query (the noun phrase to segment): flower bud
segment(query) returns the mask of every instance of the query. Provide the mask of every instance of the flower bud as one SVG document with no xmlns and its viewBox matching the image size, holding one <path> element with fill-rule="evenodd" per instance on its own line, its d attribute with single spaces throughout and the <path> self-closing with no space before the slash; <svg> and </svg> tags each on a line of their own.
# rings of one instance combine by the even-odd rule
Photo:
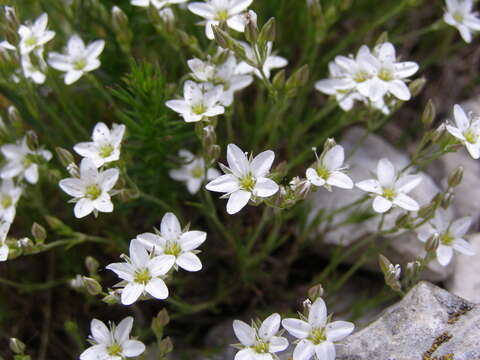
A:
<svg viewBox="0 0 480 360">
<path fill-rule="evenodd" d="M 9 344 L 11 351 L 15 353 L 16 354 L 22 354 L 25 352 L 26 346 L 23 342 L 16 338 L 10 338 Z"/>
<path fill-rule="evenodd" d="M 418 95 L 423 89 L 426 83 L 426 79 L 424 78 L 414 79 L 409 85 L 409 88 L 412 95 L 412 97 L 414 97 Z"/>
<path fill-rule="evenodd" d="M 424 219 L 433 217 L 437 208 L 437 204 L 434 202 L 432 202 L 420 208 L 419 212 L 418 210 L 418 215 L 419 217 Z"/>
<path fill-rule="evenodd" d="M 378 260 L 380 268 L 382 272 L 385 276 L 388 275 L 390 267 L 394 265 L 383 255 L 381 254 L 378 255 Z"/>
<path fill-rule="evenodd" d="M 264 47 L 268 42 L 272 42 L 275 40 L 276 34 L 276 23 L 275 18 L 271 17 L 264 25 L 261 30 L 259 35 L 258 36 L 258 42 L 259 46 Z"/>
<path fill-rule="evenodd" d="M 309 289 L 308 292 L 308 298 L 312 301 L 310 302 L 315 302 L 316 299 L 320 297 L 323 297 L 324 293 L 324 289 L 321 284 L 317 284 Z"/>
<path fill-rule="evenodd" d="M 47 236 L 47 233 L 44 227 L 35 222 L 34 222 L 31 229 L 31 232 L 34 238 L 37 243 L 43 243 L 45 240 Z"/>
<path fill-rule="evenodd" d="M 26 136 L 26 140 L 28 148 L 33 151 L 37 149 L 38 149 L 39 145 L 38 137 L 36 133 L 32 130 L 28 130 Z"/>
<path fill-rule="evenodd" d="M 102 300 L 104 302 L 109 305 L 114 305 L 119 303 L 120 301 L 120 296 L 117 291 L 109 291 L 109 294 L 105 296 Z"/>
<path fill-rule="evenodd" d="M 11 105 L 12 106 L 9 106 L 7 110 L 8 114 L 8 118 L 11 123 L 13 124 L 17 123 L 21 123 L 22 120 L 20 114 L 15 106 Z"/>
<path fill-rule="evenodd" d="M 89 294 L 94 296 L 100 294 L 102 291 L 102 287 L 97 280 L 94 279 L 90 277 L 85 277 L 84 275 L 83 279 L 85 288 Z"/>
<path fill-rule="evenodd" d="M 398 216 L 395 222 L 395 226 L 398 228 L 404 228 L 409 224 L 410 220 L 410 216 L 407 212 L 406 214 L 402 214 Z"/>
<path fill-rule="evenodd" d="M 422 114 L 421 120 L 425 127 L 429 127 L 433 122 L 435 118 L 436 114 L 436 110 L 433 101 L 430 99 L 427 103 L 427 104 Z"/>
<path fill-rule="evenodd" d="M 133 38 L 133 35 L 130 29 L 127 15 L 117 6 L 113 6 L 111 12 L 111 16 L 112 26 L 117 40 L 121 47 L 123 52 L 130 52 L 131 42 Z"/>
<path fill-rule="evenodd" d="M 159 345 L 159 351 L 162 356 L 163 356 L 173 351 L 173 344 L 170 337 L 167 337 L 163 339 L 162 340 Z"/>
<path fill-rule="evenodd" d="M 245 31 L 245 37 L 249 43 L 254 43 L 257 41 L 259 30 L 258 32 L 257 21 L 257 16 L 255 12 L 251 10 L 244 14 L 245 24 L 246 22 Z"/>
<path fill-rule="evenodd" d="M 75 164 L 74 158 L 70 151 L 60 147 L 56 147 L 56 149 L 55 149 L 61 163 L 65 168 L 68 168 L 71 164 Z"/>
<path fill-rule="evenodd" d="M 383 44 L 387 42 L 388 42 L 388 32 L 382 32 L 380 36 L 377 39 L 375 43 L 375 47 Z"/>
<path fill-rule="evenodd" d="M 450 175 L 448 179 L 448 186 L 451 188 L 453 188 L 459 185 L 461 182 L 463 178 L 464 171 L 462 166 L 460 166 L 454 170 Z"/>
<path fill-rule="evenodd" d="M 275 89 L 279 91 L 283 89 L 285 85 L 285 71 L 286 70 L 282 69 L 273 77 L 273 79 L 272 83 Z"/>
<path fill-rule="evenodd" d="M 431 235 L 427 240 L 425 244 L 425 250 L 427 253 L 431 253 L 435 252 L 438 248 L 440 243 L 440 240 L 438 235 Z"/>
<path fill-rule="evenodd" d="M 85 259 L 85 265 L 90 275 L 96 274 L 97 271 L 99 267 L 99 263 L 96 259 L 91 256 L 87 256 Z"/>
<path fill-rule="evenodd" d="M 219 46 L 223 48 L 230 49 L 231 49 L 231 44 L 233 40 L 226 32 L 222 30 L 217 26 L 212 25 L 213 33 L 214 33 L 214 37 Z"/>
</svg>

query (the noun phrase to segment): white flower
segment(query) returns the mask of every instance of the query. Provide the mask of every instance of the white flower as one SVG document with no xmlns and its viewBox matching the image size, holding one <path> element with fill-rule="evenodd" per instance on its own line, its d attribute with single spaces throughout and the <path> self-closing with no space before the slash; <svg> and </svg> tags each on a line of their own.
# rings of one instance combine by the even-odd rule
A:
<svg viewBox="0 0 480 360">
<path fill-rule="evenodd" d="M 214 38 L 214 34 L 212 29 L 212 25 L 218 26 L 221 23 L 225 23 L 232 29 L 243 33 L 245 29 L 245 21 L 241 13 L 245 11 L 252 4 L 253 0 L 208 0 L 204 2 L 193 2 L 188 5 L 188 9 L 193 13 L 206 19 L 205 24 L 206 35 L 208 39 L 213 40 Z"/>
<path fill-rule="evenodd" d="M 480 20 L 477 13 L 472 11 L 473 5 L 473 0 L 446 0 L 447 7 L 443 18 L 446 23 L 457 28 L 465 42 L 470 43 L 472 40 L 472 32 L 480 31 Z"/>
<path fill-rule="evenodd" d="M 173 23 L 175 20 L 175 15 L 173 11 L 170 7 L 167 7 L 160 9 L 158 13 L 161 19 L 166 23 Z"/>
<path fill-rule="evenodd" d="M 104 171 L 99 172 L 93 161 L 88 158 L 83 158 L 80 164 L 80 178 L 68 178 L 60 181 L 59 185 L 63 191 L 72 196 L 76 202 L 74 209 L 75 218 L 81 218 L 86 216 L 93 212 L 112 212 L 114 207 L 110 197 L 109 192 L 115 185 L 119 176 L 119 170 L 115 168 L 108 169 Z"/>
<path fill-rule="evenodd" d="M 163 257 L 173 258 L 173 262 L 170 261 L 173 267 L 175 265 L 187 271 L 194 272 L 198 271 L 202 269 L 202 264 L 196 253 L 199 251 L 195 250 L 206 240 L 207 234 L 202 231 L 182 231 L 180 224 L 176 216 L 172 213 L 166 213 L 162 219 L 159 234 L 147 233 L 141 234 L 137 236 L 137 240 L 149 250 L 154 252 L 154 254 Z"/>
<path fill-rule="evenodd" d="M 354 185 L 350 177 L 349 177 L 342 172 L 345 168 L 343 167 L 344 159 L 344 148 L 340 145 L 335 145 L 317 160 L 316 167 L 307 169 L 306 174 L 307 179 L 315 186 L 326 186 L 328 190 L 332 186 L 334 186 L 345 189 L 352 189 Z"/>
<path fill-rule="evenodd" d="M 466 114 L 460 105 L 454 105 L 454 117 L 456 126 L 448 124 L 446 126 L 447 131 L 456 138 L 460 140 L 466 147 L 472 158 L 476 159 L 480 158 L 480 117 L 476 116 L 472 113 Z"/>
<path fill-rule="evenodd" d="M 276 55 L 272 55 L 272 49 L 273 45 L 272 42 L 267 42 L 267 49 L 265 61 L 262 67 L 263 72 L 266 78 L 270 78 L 271 74 L 271 70 L 276 69 L 282 68 L 288 65 L 288 60 L 282 57 Z M 257 69 L 245 62 L 241 62 L 237 68 L 237 73 L 241 74 L 245 74 L 254 73 L 257 77 L 262 78 L 261 72 Z M 253 50 L 247 43 L 241 42 L 241 44 L 245 50 L 245 54 L 252 62 L 257 63 L 257 59 Z"/>
<path fill-rule="evenodd" d="M 374 194 L 373 209 L 379 213 L 384 213 L 391 209 L 394 205 L 409 211 L 419 211 L 419 204 L 413 199 L 407 195 L 412 190 L 422 181 L 421 175 L 403 175 L 397 176 L 394 166 L 388 159 L 384 158 L 379 161 L 377 167 L 377 179 L 371 179 L 362 181 L 356 184 L 359 189 Z"/>
<path fill-rule="evenodd" d="M 137 357 L 145 351 L 145 345 L 140 341 L 130 339 L 130 333 L 132 329 L 133 321 L 133 317 L 126 317 L 116 326 L 110 323 L 110 330 L 101 320 L 93 319 L 91 322 L 91 334 L 88 340 L 93 344 L 80 355 L 80 360 L 119 360 L 132 357 Z"/>
<path fill-rule="evenodd" d="M 29 183 L 33 184 L 37 183 L 39 175 L 38 166 L 38 162 L 44 160 L 48 161 L 53 157 L 50 151 L 41 149 L 33 150 L 30 149 L 27 143 L 27 139 L 25 136 L 21 141 L 14 144 L 7 144 L 2 146 L 0 150 L 6 159 L 7 163 L 0 171 L 0 178 L 7 179 L 15 177 L 25 178 Z"/>
<path fill-rule="evenodd" d="M 233 320 L 233 328 L 236 336 L 240 342 L 243 348 L 235 355 L 235 360 L 272 360 L 276 358 L 274 354 L 285 350 L 288 346 L 288 340 L 285 338 L 280 336 L 276 336 L 279 331 L 281 318 L 279 314 L 275 313 L 265 319 L 258 329 L 249 325 L 242 321 L 238 320 Z"/>
<path fill-rule="evenodd" d="M 178 155 L 181 158 L 184 165 L 178 169 L 169 170 L 169 174 L 172 179 L 185 183 L 190 194 L 196 194 L 200 188 L 205 178 L 205 170 L 207 170 L 206 180 L 211 180 L 220 176 L 220 172 L 216 169 L 212 168 L 205 169 L 205 160 L 201 157 L 196 157 L 190 152 L 186 150 L 180 150 Z"/>
<path fill-rule="evenodd" d="M 38 54 L 34 59 L 35 63 L 32 62 L 31 57 L 33 53 L 29 54 L 23 55 L 21 57 L 21 64 L 23 73 L 26 79 L 32 79 L 33 82 L 37 84 L 43 84 L 46 79 L 45 70 L 46 72 L 46 64 L 42 56 L 42 54 Z"/>
<path fill-rule="evenodd" d="M 125 130 L 125 125 L 113 124 L 111 131 L 103 122 L 99 122 L 95 126 L 92 133 L 92 138 L 93 142 L 85 142 L 79 143 L 74 146 L 74 150 L 81 156 L 91 159 L 94 163 L 96 167 L 100 167 L 107 163 L 119 160 L 121 144 Z"/>
<path fill-rule="evenodd" d="M 282 326 L 293 336 L 300 339 L 293 352 L 293 360 L 308 360 L 315 356 L 319 360 L 335 360 L 336 354 L 335 346 L 334 342 L 344 339 L 347 336 L 354 330 L 354 324 L 349 322 L 343 321 L 328 322 L 326 305 L 322 298 L 318 298 L 311 306 L 309 310 L 308 319 L 303 320 L 301 319 L 290 318 L 282 320 Z"/>
<path fill-rule="evenodd" d="M 207 190 L 226 193 L 223 197 L 228 197 L 227 210 L 227 214 L 234 214 L 240 211 L 249 201 L 253 197 L 266 198 L 272 196 L 279 190 L 279 186 L 272 180 L 267 177 L 274 160 L 275 156 L 274 152 L 270 150 L 265 151 L 259 154 L 253 159 L 248 159 L 245 153 L 237 146 L 233 144 L 229 144 L 227 148 L 227 160 L 229 167 L 221 166 L 225 174 L 206 184 Z"/>
<path fill-rule="evenodd" d="M 0 190 L 0 220 L 4 222 L 12 223 L 15 217 L 16 211 L 16 205 L 22 193 L 22 188 L 16 186 L 12 180 L 13 179 L 5 179 L 1 181 Z"/>
<path fill-rule="evenodd" d="M 223 92 L 223 85 L 215 86 L 210 83 L 199 84 L 189 80 L 184 83 L 184 100 L 170 100 L 166 102 L 166 106 L 178 113 L 184 118 L 185 122 L 197 122 L 206 117 L 213 117 L 224 113 L 225 109 L 219 102 Z"/>
<path fill-rule="evenodd" d="M 453 249 L 465 255 L 470 256 L 475 255 L 475 251 L 468 241 L 463 238 L 467 232 L 471 224 L 471 216 L 463 217 L 453 221 L 451 214 L 442 208 L 438 208 L 433 219 L 421 227 L 417 230 L 419 241 L 426 242 L 430 237 L 434 236 L 438 237 L 440 242 L 436 252 L 438 261 L 443 267 L 449 264 L 453 256 Z"/>
<path fill-rule="evenodd" d="M 178 4 L 187 2 L 189 0 L 130 0 L 130 3 L 135 6 L 144 7 L 148 7 L 151 5 L 160 10 L 161 9 L 168 6 L 175 4 Z"/>
<path fill-rule="evenodd" d="M 223 85 L 223 92 L 220 98 L 220 102 L 225 106 L 229 106 L 232 104 L 234 97 L 234 93 L 247 87 L 252 83 L 253 79 L 251 75 L 246 75 L 238 74 L 238 65 L 235 56 L 229 55 L 224 63 L 217 65 L 195 58 L 188 61 L 188 65 L 192 71 L 193 76 L 199 81 Z"/>
<path fill-rule="evenodd" d="M 48 62 L 50 66 L 62 72 L 66 72 L 64 80 L 65 84 L 69 85 L 75 82 L 82 77 L 85 73 L 93 71 L 100 67 L 101 63 L 98 59 L 104 48 L 105 44 L 105 40 L 97 40 L 85 46 L 83 40 L 77 35 L 73 35 L 68 42 L 65 54 L 51 52 L 48 58 Z"/>
<path fill-rule="evenodd" d="M 121 302 L 125 305 L 131 305 L 145 292 L 157 299 L 166 299 L 169 294 L 168 288 L 162 278 L 168 272 L 175 262 L 175 256 L 162 256 L 152 257 L 138 240 L 134 239 L 130 243 L 129 252 L 129 256 L 124 263 L 114 263 L 107 266 L 106 268 L 116 273 L 126 284 L 121 293 Z"/>
<path fill-rule="evenodd" d="M 9 249 L 8 245 L 6 244 L 6 240 L 11 224 L 10 222 L 2 222 L 0 226 L 0 262 L 6 261 L 8 259 Z"/>
<path fill-rule="evenodd" d="M 44 12 L 31 26 L 30 24 L 24 25 L 20 25 L 18 32 L 20 36 L 20 41 L 19 45 L 21 54 L 24 55 L 29 53 L 35 49 L 37 49 L 41 47 L 55 36 L 55 32 L 53 31 L 47 30 L 48 19 L 48 15 Z"/>
</svg>

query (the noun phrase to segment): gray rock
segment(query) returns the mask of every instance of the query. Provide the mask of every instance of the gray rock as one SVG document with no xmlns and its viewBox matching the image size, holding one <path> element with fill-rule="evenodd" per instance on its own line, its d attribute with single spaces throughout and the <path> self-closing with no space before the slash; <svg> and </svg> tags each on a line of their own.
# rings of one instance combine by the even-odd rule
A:
<svg viewBox="0 0 480 360">
<path fill-rule="evenodd" d="M 454 274 L 451 279 L 447 282 L 446 287 L 452 293 L 474 303 L 480 303 L 480 276 L 479 278 L 480 270 L 480 234 L 477 234 L 469 236 L 470 243 L 476 252 L 476 256 L 468 256 L 457 253 L 457 260 L 454 269 Z"/>
<path fill-rule="evenodd" d="M 429 283 L 421 282 L 405 296 L 403 300 L 385 310 L 382 316 L 368 327 L 347 338 L 342 345 L 337 345 L 337 360 L 416 360 L 437 359 L 476 360 L 480 359 L 480 307 L 471 303 Z"/>
<path fill-rule="evenodd" d="M 408 157 L 400 152 L 380 137 L 372 134 L 366 136 L 366 130 L 356 127 L 347 131 L 341 143 L 345 149 L 347 157 L 346 163 L 350 166 L 350 175 L 355 182 L 374 177 L 379 159 L 385 157 L 391 161 L 398 170 L 410 163 Z M 338 213 L 330 225 L 323 223 L 318 228 L 318 233 L 323 235 L 323 239 L 326 244 L 342 245 L 346 246 L 369 234 L 377 231 L 380 219 L 378 215 L 368 218 L 369 215 L 374 215 L 371 205 L 371 199 L 362 204 L 352 208 L 348 211 Z M 310 218 L 312 221 L 321 210 L 326 210 L 326 213 L 346 206 L 364 197 L 365 193 L 357 189 L 349 190 L 335 189 L 331 192 L 319 188 L 311 197 L 312 210 Z M 415 234 L 407 233 L 393 239 L 384 239 L 382 252 L 393 262 L 404 264 L 424 254 L 423 245 L 417 238 Z M 423 182 L 410 193 L 421 206 L 429 203 L 439 191 L 438 187 L 429 175 L 422 172 Z M 423 278 L 433 281 L 443 281 L 452 273 L 452 267 L 443 267 L 433 260 Z M 403 213 L 399 210 L 394 210 L 385 217 L 384 229 L 392 228 L 397 217 Z M 352 214 L 366 214 L 366 219 L 359 222 L 351 222 Z M 367 268 L 379 270 L 376 261 L 376 257 L 371 257 L 372 261 L 366 264 Z M 325 248 L 318 246 L 318 253 L 325 253 Z M 351 257 L 351 262 L 358 260 L 358 253 Z M 342 224 L 348 221 L 351 223 Z M 364 250 L 360 249 L 359 253 Z"/>
</svg>

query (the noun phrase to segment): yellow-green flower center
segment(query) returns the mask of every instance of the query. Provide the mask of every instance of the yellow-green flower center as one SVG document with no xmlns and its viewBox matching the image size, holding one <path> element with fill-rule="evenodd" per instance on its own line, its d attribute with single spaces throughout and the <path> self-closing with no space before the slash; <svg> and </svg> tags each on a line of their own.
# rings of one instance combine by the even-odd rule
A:
<svg viewBox="0 0 480 360">
<path fill-rule="evenodd" d="M 9 208 L 12 205 L 13 201 L 12 197 L 8 195 L 3 195 L 2 199 L 1 200 L 1 206 L 5 209 Z"/>
<path fill-rule="evenodd" d="M 454 20 L 459 23 L 463 23 L 464 19 L 464 18 L 463 14 L 459 12 L 455 12 L 453 15 Z"/>
<path fill-rule="evenodd" d="M 360 83 L 368 80 L 370 77 L 369 73 L 365 71 L 361 70 L 357 72 L 354 77 L 354 81 Z"/>
<path fill-rule="evenodd" d="M 119 344 L 115 343 L 114 343 L 108 347 L 107 350 L 108 355 L 113 356 L 117 356 L 121 358 L 123 349 L 122 348 Z"/>
<path fill-rule="evenodd" d="M 77 70 L 82 70 L 86 67 L 87 63 L 85 59 L 80 59 L 74 62 L 74 69 Z"/>
<path fill-rule="evenodd" d="M 255 345 L 253 348 L 253 350 L 257 353 L 268 353 L 269 351 L 269 344 L 261 340 L 259 340 Z"/>
<path fill-rule="evenodd" d="M 176 257 L 177 257 L 181 254 L 182 250 L 181 246 L 179 245 L 177 241 L 173 240 L 168 240 L 164 248 L 164 253 L 168 255 L 172 255 Z"/>
<path fill-rule="evenodd" d="M 32 35 L 25 40 L 25 44 L 28 46 L 35 46 L 37 43 L 37 37 L 36 37 L 33 35 Z"/>
<path fill-rule="evenodd" d="M 442 244 L 449 246 L 453 244 L 454 240 L 454 238 L 451 234 L 451 233 L 447 231 L 446 233 L 442 234 L 441 238 L 440 239 Z"/>
<path fill-rule="evenodd" d="M 107 144 L 101 147 L 99 152 L 101 157 L 106 158 L 110 156 L 114 150 L 114 148 L 111 144 Z"/>
<path fill-rule="evenodd" d="M 203 176 L 203 168 L 199 166 L 198 166 L 194 168 L 191 173 L 194 178 L 202 178 Z"/>
<path fill-rule="evenodd" d="M 85 196 L 90 199 L 93 200 L 97 199 L 101 194 L 102 192 L 98 185 L 94 184 L 92 184 L 86 187 Z"/>
<path fill-rule="evenodd" d="M 328 179 L 330 174 L 329 170 L 322 166 L 321 166 L 316 169 L 318 176 L 324 180 L 326 180 Z"/>
<path fill-rule="evenodd" d="M 256 183 L 256 179 L 251 175 L 247 175 L 247 176 L 242 179 L 241 178 L 240 184 L 241 188 L 247 191 L 251 191 L 250 192 L 254 189 Z"/>
<path fill-rule="evenodd" d="M 226 10 L 225 9 L 217 12 L 216 16 L 216 20 L 221 21 L 219 22 L 224 22 L 228 20 L 229 16 L 228 10 Z"/>
<path fill-rule="evenodd" d="M 383 68 L 379 71 L 378 76 L 379 78 L 384 81 L 389 81 L 394 80 L 394 75 L 391 69 Z"/>
<path fill-rule="evenodd" d="M 325 328 L 316 328 L 315 330 L 314 328 L 310 334 L 309 340 L 310 339 L 314 345 L 317 345 L 325 341 L 326 341 L 326 333 Z"/>
<path fill-rule="evenodd" d="M 471 129 L 469 129 L 465 131 L 463 135 L 464 135 L 465 139 L 468 143 L 475 144 L 476 144 L 478 140 L 478 136 L 477 136 L 476 132 Z"/>
<path fill-rule="evenodd" d="M 197 115 L 201 115 L 206 112 L 206 107 L 202 104 L 197 104 L 192 107 L 192 112 Z"/>
<path fill-rule="evenodd" d="M 394 189 L 390 188 L 385 188 L 382 195 L 383 197 L 390 201 L 393 201 L 396 195 L 396 193 Z"/>
<path fill-rule="evenodd" d="M 144 285 L 148 283 L 152 278 L 151 276 L 148 268 L 144 268 L 146 269 L 136 271 L 134 277 L 134 281 L 137 283 L 144 284 Z"/>
</svg>

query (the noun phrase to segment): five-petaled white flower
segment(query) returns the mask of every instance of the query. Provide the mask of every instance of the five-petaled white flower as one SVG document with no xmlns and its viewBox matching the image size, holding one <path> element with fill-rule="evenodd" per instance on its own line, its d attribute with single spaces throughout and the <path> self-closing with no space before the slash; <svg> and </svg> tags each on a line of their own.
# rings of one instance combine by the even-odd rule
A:
<svg viewBox="0 0 480 360">
<path fill-rule="evenodd" d="M 195 250 L 206 240 L 207 234 L 202 231 L 182 231 L 180 224 L 176 216 L 172 213 L 166 213 L 162 219 L 161 223 L 160 232 L 156 234 L 150 233 L 144 233 L 137 236 L 137 240 L 142 244 L 150 251 L 159 256 L 173 258 L 173 262 L 169 261 L 173 266 L 177 266 L 183 269 L 191 272 L 195 272 L 202 269 L 202 264 L 196 253 L 199 251 Z"/>
<path fill-rule="evenodd" d="M 344 161 L 344 148 L 340 145 L 335 145 L 319 158 L 316 163 L 314 168 L 307 168 L 306 175 L 307 179 L 314 185 L 319 187 L 324 186 L 328 189 L 331 189 L 331 186 L 334 186 L 345 189 L 352 189 L 354 185 L 350 177 L 342 172 L 346 169 L 343 165 Z"/>
<path fill-rule="evenodd" d="M 157 299 L 166 299 L 170 293 L 164 281 L 161 277 L 166 275 L 173 265 L 175 261 L 175 257 L 171 256 L 154 256 L 148 253 L 147 249 L 137 240 L 133 239 L 130 243 L 129 250 L 129 256 L 124 263 L 112 263 L 105 268 L 116 273 L 123 281 L 118 284 L 118 286 L 124 286 L 121 292 L 121 302 L 125 305 L 130 305 L 137 301 L 139 297 L 146 293 Z"/>
<path fill-rule="evenodd" d="M 48 15 L 44 13 L 37 18 L 33 24 L 20 25 L 18 32 L 20 36 L 20 44 L 19 42 L 20 53 L 23 55 L 27 54 L 36 49 L 42 48 L 43 46 L 55 36 L 55 32 L 47 29 L 48 19 Z"/>
<path fill-rule="evenodd" d="M 207 170 L 206 180 L 212 180 L 220 176 L 220 172 L 216 169 L 212 168 L 205 169 L 205 162 L 203 158 L 194 156 L 192 153 L 186 150 L 180 150 L 178 154 L 183 163 L 182 167 L 175 169 L 169 171 L 169 174 L 172 179 L 185 183 L 190 194 L 196 194 L 200 188 L 205 178 L 205 170 Z"/>
<path fill-rule="evenodd" d="M 281 318 L 279 314 L 275 313 L 265 319 L 262 323 L 259 328 L 250 326 L 244 322 L 239 320 L 234 320 L 233 327 L 235 334 L 241 344 L 242 348 L 235 356 L 234 360 L 272 360 L 276 358 L 275 353 L 283 351 L 288 347 L 288 340 L 285 338 L 277 335 L 279 331 L 280 327 Z"/>
<path fill-rule="evenodd" d="M 12 179 L 5 179 L 1 181 L 0 190 L 0 221 L 12 223 L 15 217 L 16 211 L 16 205 L 22 193 L 22 188 L 15 185 Z"/>
<path fill-rule="evenodd" d="M 10 228 L 11 224 L 10 222 L 2 222 L 0 225 L 0 262 L 6 261 L 8 259 L 9 249 L 8 245 L 6 243 L 7 236 Z"/>
<path fill-rule="evenodd" d="M 185 122 L 198 122 L 205 118 L 217 116 L 223 114 L 225 110 L 223 106 L 220 103 L 220 99 L 223 93 L 223 85 L 214 86 L 212 83 L 205 83 L 199 84 L 193 81 L 189 80 L 184 83 L 184 100 L 170 100 L 166 102 L 166 106 L 178 113 L 184 118 Z"/>
<path fill-rule="evenodd" d="M 293 360 L 309 360 L 316 355 L 317 360 L 335 360 L 336 354 L 335 346 L 334 342 L 341 340 L 352 333 L 354 329 L 354 324 L 350 322 L 340 321 L 329 322 L 327 315 L 327 309 L 324 300 L 319 297 L 310 307 L 308 315 L 308 319 L 302 319 L 290 318 L 282 320 L 282 326 L 293 336 L 300 339 L 295 348 L 293 354 Z"/>
<path fill-rule="evenodd" d="M 65 54 L 55 53 L 56 52 L 49 53 L 48 62 L 50 66 L 58 70 L 66 73 L 64 78 L 65 84 L 69 85 L 75 82 L 82 77 L 85 73 L 93 71 L 100 67 L 101 63 L 98 59 L 104 48 L 105 44 L 105 40 L 97 40 L 85 46 L 83 41 L 77 34 L 70 37 L 67 45 Z"/>
<path fill-rule="evenodd" d="M 271 77 L 271 71 L 274 69 L 279 69 L 284 67 L 288 65 L 288 60 L 280 56 L 272 54 L 272 49 L 273 45 L 272 42 L 267 42 L 267 49 L 265 59 L 262 68 L 263 73 L 267 79 Z M 262 78 L 262 74 L 257 68 L 253 67 L 245 61 L 239 63 L 237 69 L 237 73 L 242 74 L 254 73 L 257 77 Z M 246 43 L 241 41 L 241 45 L 245 48 L 245 54 L 249 60 L 256 64 L 258 61 L 253 48 Z M 256 52 L 259 52 L 258 48 Z"/>
<path fill-rule="evenodd" d="M 394 205 L 409 211 L 419 211 L 419 205 L 415 200 L 407 195 L 412 190 L 422 181 L 421 175 L 397 175 L 394 166 L 388 159 L 384 158 L 379 161 L 377 167 L 377 179 L 371 179 L 362 181 L 356 184 L 358 188 L 364 191 L 372 193 L 375 197 L 373 203 L 373 209 L 379 213 L 384 213 L 391 209 Z"/>
<path fill-rule="evenodd" d="M 138 356 L 145 351 L 145 346 L 141 341 L 129 339 L 133 324 L 133 317 L 126 317 L 117 325 L 110 323 L 110 329 L 101 321 L 97 319 L 91 320 L 91 334 L 88 341 L 93 345 L 80 354 L 80 360 L 119 360 Z"/>
<path fill-rule="evenodd" d="M 226 193 L 223 197 L 228 197 L 227 210 L 227 214 L 234 214 L 240 211 L 249 201 L 253 197 L 266 198 L 275 194 L 279 189 L 279 185 L 267 177 L 269 173 L 275 157 L 274 151 L 268 150 L 257 155 L 253 160 L 248 158 L 246 154 L 237 146 L 233 144 L 229 144 L 227 148 L 227 160 L 229 167 L 221 166 L 225 174 L 213 180 L 206 185 L 207 190 Z"/>
<path fill-rule="evenodd" d="M 37 183 L 39 175 L 38 163 L 42 161 L 48 161 L 53 157 L 50 151 L 42 149 L 32 150 L 28 145 L 26 135 L 23 139 L 15 144 L 7 144 L 2 146 L 0 150 L 6 159 L 7 163 L 0 171 L 0 177 L 4 179 L 12 178 L 17 176 L 21 178 L 24 177 L 29 183 L 33 184 Z"/>
<path fill-rule="evenodd" d="M 229 106 L 233 103 L 234 93 L 247 87 L 252 83 L 253 79 L 251 75 L 238 74 L 239 65 L 234 55 L 229 55 L 224 63 L 216 65 L 206 61 L 203 61 L 197 58 L 191 59 L 187 62 L 195 79 L 202 82 L 209 82 L 223 85 L 223 92 L 220 98 L 220 102 L 225 106 Z"/>
<path fill-rule="evenodd" d="M 472 40 L 472 32 L 480 31 L 480 19 L 477 13 L 473 11 L 473 0 L 446 0 L 447 7 L 443 18 L 446 23 L 457 28 L 465 42 L 470 43 Z"/>
<path fill-rule="evenodd" d="M 206 19 L 205 26 L 206 35 L 208 39 L 213 40 L 214 36 L 212 26 L 217 26 L 221 23 L 225 23 L 232 29 L 240 32 L 244 32 L 246 23 L 242 13 L 252 4 L 253 0 L 208 0 L 204 2 L 193 2 L 188 5 L 188 9 L 193 13 Z"/>
<path fill-rule="evenodd" d="M 453 221 L 451 213 L 441 208 L 436 210 L 434 218 L 417 230 L 419 241 L 426 242 L 430 237 L 435 236 L 439 238 L 439 246 L 436 252 L 438 261 L 443 267 L 449 264 L 453 256 L 453 249 L 465 255 L 470 256 L 475 255 L 475 251 L 468 241 L 463 238 L 467 232 L 471 224 L 471 217 L 467 216 Z"/>
<path fill-rule="evenodd" d="M 446 126 L 448 132 L 463 143 L 474 160 L 480 158 L 480 118 L 472 113 L 466 114 L 460 105 L 454 105 L 454 114 L 455 126 L 448 124 Z"/>
<path fill-rule="evenodd" d="M 74 208 L 74 213 L 76 218 L 81 218 L 86 216 L 93 212 L 96 216 L 96 212 L 112 212 L 114 207 L 110 196 L 109 191 L 113 189 L 119 177 L 119 170 L 115 168 L 108 169 L 104 171 L 99 171 L 93 161 L 88 158 L 83 158 L 80 164 L 80 178 L 68 178 L 60 181 L 59 185 L 64 192 L 74 197 L 76 204 Z"/>
<path fill-rule="evenodd" d="M 93 142 L 85 142 L 79 143 L 74 146 L 74 150 L 81 156 L 91 159 L 97 167 L 100 167 L 107 163 L 119 160 L 121 144 L 125 130 L 125 125 L 113 124 L 111 131 L 104 122 L 100 122 L 95 125 L 92 134 L 92 138 Z"/>
<path fill-rule="evenodd" d="M 189 0 L 130 0 L 130 3 L 135 6 L 144 7 L 148 7 L 151 5 L 155 7 L 155 8 L 159 10 L 163 8 L 174 4 L 178 4 L 187 2 Z"/>
</svg>

